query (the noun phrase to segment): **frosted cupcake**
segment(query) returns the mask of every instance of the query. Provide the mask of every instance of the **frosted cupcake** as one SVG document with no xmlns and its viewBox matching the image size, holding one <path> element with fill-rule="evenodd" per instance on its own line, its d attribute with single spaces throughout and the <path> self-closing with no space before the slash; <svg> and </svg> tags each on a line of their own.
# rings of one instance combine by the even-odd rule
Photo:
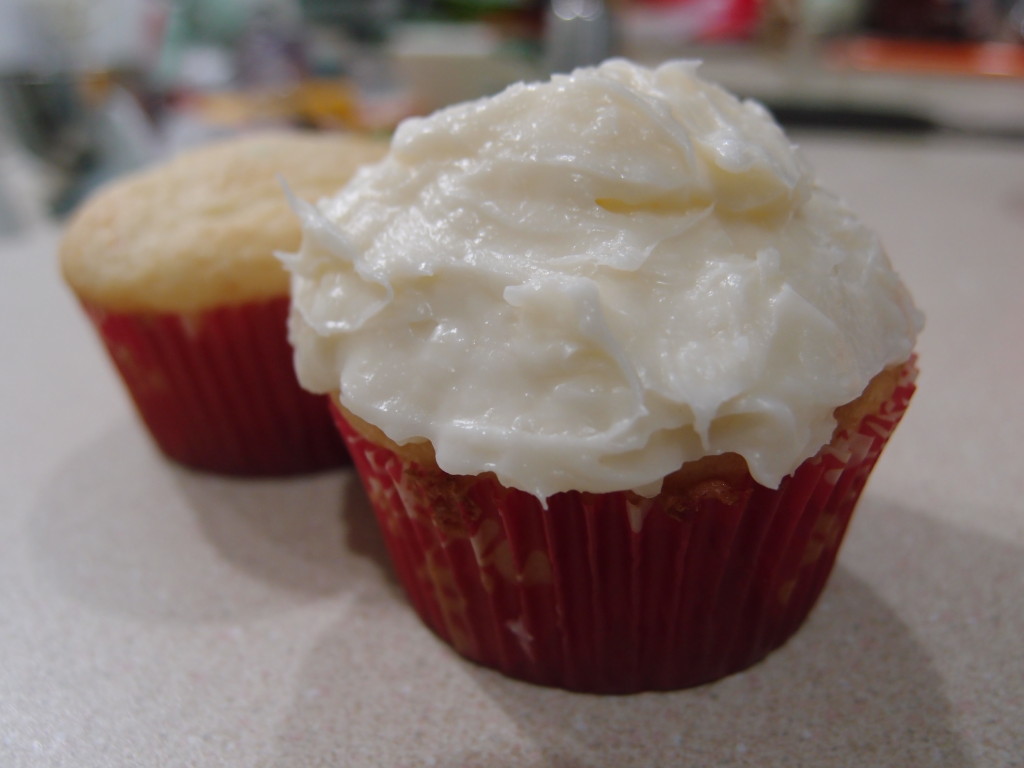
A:
<svg viewBox="0 0 1024 768">
<path fill-rule="evenodd" d="M 736 99 L 698 77 L 695 62 L 673 62 L 652 70 L 617 60 L 539 84 L 517 85 L 490 99 L 456 106 L 399 127 L 386 160 L 364 170 L 335 198 L 297 207 L 305 225 L 302 249 L 285 261 L 293 276 L 291 331 L 301 382 L 314 392 L 332 392 L 338 419 L 379 519 L 399 576 L 422 619 L 461 654 L 518 678 L 583 691 L 623 692 L 693 686 L 745 668 L 783 643 L 802 623 L 824 585 L 866 478 L 914 391 L 913 349 L 921 318 L 874 235 L 835 197 L 816 186 L 805 164 L 763 107 Z"/>
<path fill-rule="evenodd" d="M 194 468 L 234 474 L 284 474 L 317 470 L 343 463 L 347 456 L 322 399 L 302 390 L 296 382 L 286 332 L 289 282 L 273 251 L 296 248 L 301 231 L 281 194 L 281 176 L 300 194 L 312 199 L 338 191 L 360 164 L 380 159 L 387 147 L 360 137 L 276 132 L 222 143 L 189 152 L 168 163 L 111 183 L 89 200 L 71 221 L 60 249 L 63 273 L 100 335 L 153 439 L 167 457 Z"/>
</svg>

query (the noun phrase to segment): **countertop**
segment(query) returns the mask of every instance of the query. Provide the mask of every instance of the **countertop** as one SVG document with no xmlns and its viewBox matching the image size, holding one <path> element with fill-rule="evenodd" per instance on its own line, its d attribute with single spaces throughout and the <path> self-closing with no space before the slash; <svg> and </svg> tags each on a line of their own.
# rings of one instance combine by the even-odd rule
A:
<svg viewBox="0 0 1024 768">
<path fill-rule="evenodd" d="M 238 481 L 190 472 L 167 463 L 151 447 L 86 321 L 58 277 L 53 249 L 60 233 L 48 227 L 3 242 L 0 251 L 0 759 L 1 766 L 529 766 L 1022 766 L 1024 756 L 1024 327 L 1024 146 L 929 137 L 906 140 L 797 135 L 825 184 L 840 192 L 877 229 L 928 318 L 919 346 L 921 374 L 917 396 L 867 488 L 826 593 L 804 628 L 785 647 L 749 671 L 692 691 L 619 697 L 578 695 L 514 682 L 458 658 L 419 623 L 399 591 L 357 480 L 349 470 L 287 480 Z"/>
</svg>

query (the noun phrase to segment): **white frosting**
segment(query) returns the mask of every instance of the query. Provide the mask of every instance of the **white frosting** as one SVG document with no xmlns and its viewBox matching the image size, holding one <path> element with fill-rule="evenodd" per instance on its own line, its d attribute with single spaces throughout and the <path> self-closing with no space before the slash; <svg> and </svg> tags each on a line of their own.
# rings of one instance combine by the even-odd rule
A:
<svg viewBox="0 0 1024 768">
<path fill-rule="evenodd" d="M 673 62 L 652 70 L 615 60 L 540 84 L 515 85 L 495 97 L 455 106 L 400 125 L 385 161 L 365 169 L 333 199 L 296 206 L 306 231 L 301 253 L 281 256 L 293 275 L 292 337 L 301 382 L 314 391 L 339 390 L 343 405 L 399 443 L 429 439 L 441 468 L 455 475 L 493 471 L 502 483 L 544 497 L 563 490 L 657 492 L 664 476 L 702 455 L 738 452 L 758 482 L 772 487 L 831 439 L 834 408 L 856 398 L 876 372 L 909 358 L 921 319 L 875 238 L 838 199 L 815 186 L 806 165 L 765 110 L 698 78 L 695 62 Z"/>
</svg>

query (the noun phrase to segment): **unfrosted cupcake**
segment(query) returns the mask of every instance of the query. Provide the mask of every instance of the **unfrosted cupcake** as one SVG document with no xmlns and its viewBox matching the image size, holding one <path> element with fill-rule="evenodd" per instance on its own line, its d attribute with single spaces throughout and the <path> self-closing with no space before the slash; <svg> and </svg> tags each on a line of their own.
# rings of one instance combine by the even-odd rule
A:
<svg viewBox="0 0 1024 768">
<path fill-rule="evenodd" d="M 285 329 L 290 281 L 273 252 L 298 246 L 300 229 L 283 198 L 279 179 L 284 178 L 297 193 L 311 199 L 336 192 L 361 164 L 379 159 L 387 146 L 362 137 L 275 132 L 225 142 L 185 153 L 168 163 L 116 181 L 92 196 L 72 220 L 60 248 L 63 274 L 93 322 L 155 442 L 168 457 L 194 468 L 234 474 L 283 474 L 316 470 L 344 463 L 346 455 L 321 398 L 301 390 L 295 378 Z"/>
<path fill-rule="evenodd" d="M 675 62 L 650 70 L 619 60 L 403 123 L 384 162 L 363 170 L 336 198 L 298 207 L 305 229 L 302 249 L 284 260 L 294 276 L 291 331 L 301 382 L 315 392 L 333 391 L 337 417 L 379 519 L 399 576 L 423 621 L 464 655 L 518 678 L 583 691 L 620 692 L 693 686 L 745 668 L 784 642 L 801 624 L 824 586 L 860 490 L 914 390 L 913 349 L 921 318 L 876 239 L 838 199 L 816 186 L 805 164 L 763 107 L 738 100 L 698 77 L 693 62 Z"/>
</svg>

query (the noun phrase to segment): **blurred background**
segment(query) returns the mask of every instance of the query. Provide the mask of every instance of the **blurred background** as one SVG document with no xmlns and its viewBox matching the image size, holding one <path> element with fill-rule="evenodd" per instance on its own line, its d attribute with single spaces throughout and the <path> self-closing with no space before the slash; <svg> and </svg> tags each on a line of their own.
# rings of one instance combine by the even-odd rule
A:
<svg viewBox="0 0 1024 768">
<path fill-rule="evenodd" d="M 0 0 L 0 235 L 16 232 L 41 219 L 61 218 L 101 182 L 198 143 L 247 130 L 286 125 L 322 130 L 390 131 L 401 118 L 497 91 L 515 80 L 538 78 L 621 54 L 649 64 L 676 57 L 704 59 L 704 74 L 741 95 L 763 100 L 787 126 L 835 131 L 919 133 L 947 132 L 1024 141 L 1024 0 L 394 0 Z"/>
</svg>

